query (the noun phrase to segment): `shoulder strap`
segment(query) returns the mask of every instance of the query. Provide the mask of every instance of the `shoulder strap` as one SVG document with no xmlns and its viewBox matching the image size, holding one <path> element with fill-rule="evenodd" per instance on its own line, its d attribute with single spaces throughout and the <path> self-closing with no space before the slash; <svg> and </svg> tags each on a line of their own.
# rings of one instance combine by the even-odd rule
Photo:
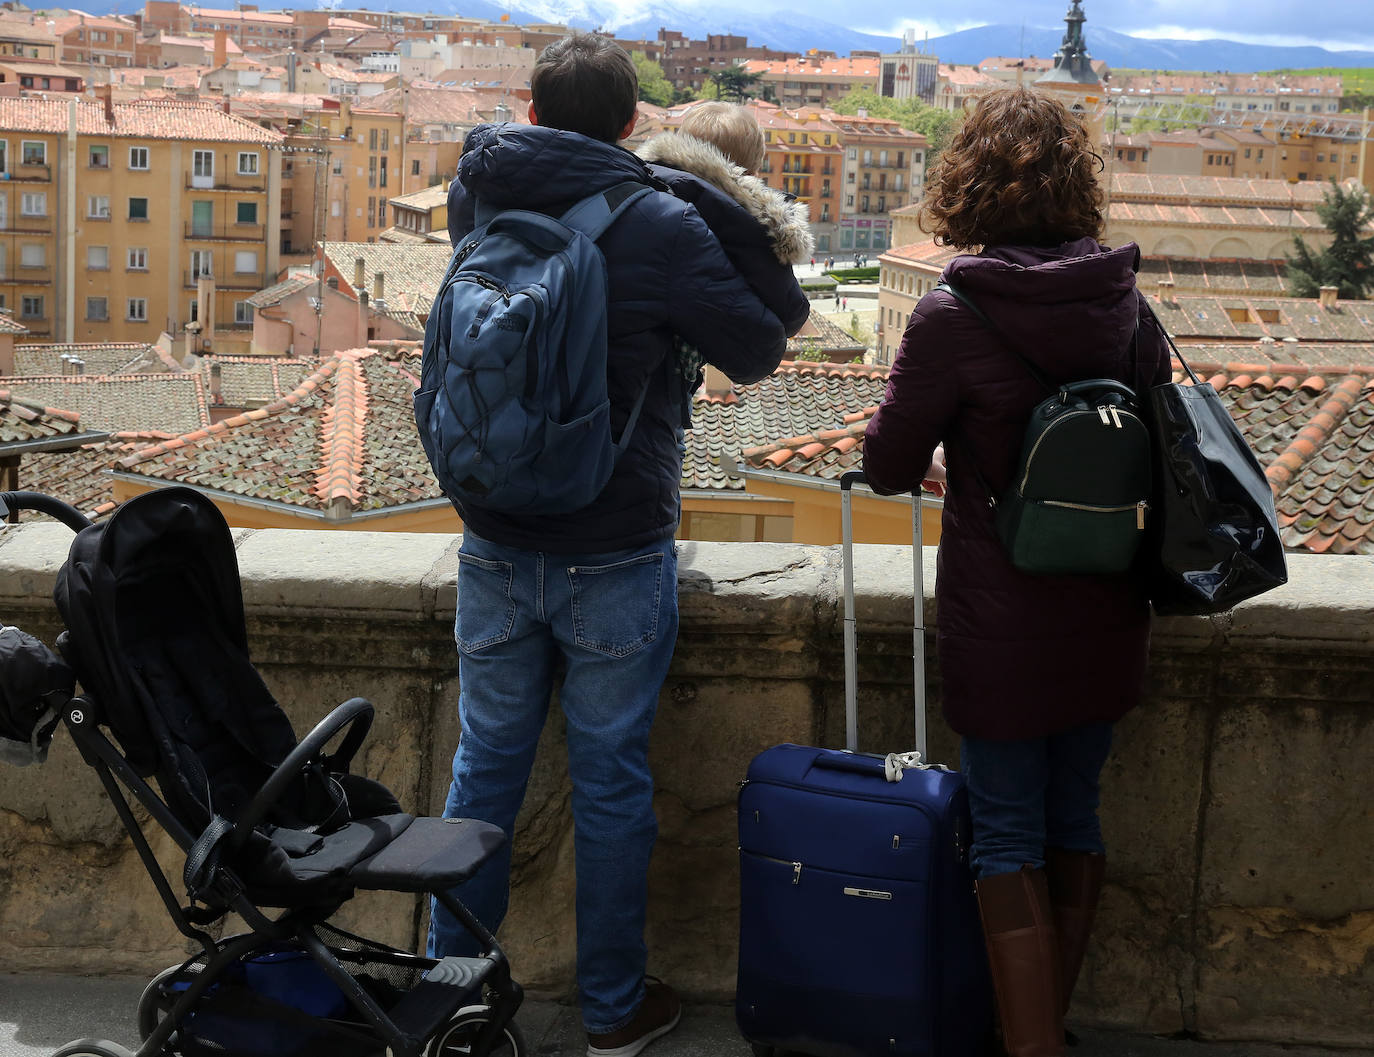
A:
<svg viewBox="0 0 1374 1057">
<path fill-rule="evenodd" d="M 994 324 L 969 296 L 955 287 L 945 278 L 934 289 L 943 290 L 954 297 L 972 312 L 989 331 L 999 338 L 1004 347 L 1018 359 L 1035 380 L 1045 388 L 1052 391 L 1060 387 L 1050 382 L 1034 363 L 1015 347 L 1004 332 Z"/>
<path fill-rule="evenodd" d="M 562 223 L 581 232 L 595 242 L 630 205 L 647 195 L 654 193 L 653 189 L 642 183 L 626 181 L 584 198 L 564 213 L 560 219 Z"/>
</svg>

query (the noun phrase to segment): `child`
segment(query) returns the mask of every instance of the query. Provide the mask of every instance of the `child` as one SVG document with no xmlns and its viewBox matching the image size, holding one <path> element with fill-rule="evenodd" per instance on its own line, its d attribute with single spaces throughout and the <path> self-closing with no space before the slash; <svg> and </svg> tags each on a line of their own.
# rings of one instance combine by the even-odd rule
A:
<svg viewBox="0 0 1374 1057">
<path fill-rule="evenodd" d="M 742 106 L 720 102 L 705 102 L 692 107 L 685 115 L 679 132 L 658 134 L 640 147 L 637 154 L 649 163 L 650 171 L 669 186 L 675 196 L 693 204 L 719 241 L 732 264 L 768 308 L 781 320 L 788 335 L 796 333 L 810 316 L 810 302 L 800 288 L 791 265 L 807 261 L 815 250 L 806 205 L 770 187 L 755 175 L 765 156 L 765 138 L 754 116 Z M 679 359 L 688 389 L 684 401 L 684 428 L 690 427 L 690 396 L 700 384 L 696 351 L 679 347 Z"/>
</svg>

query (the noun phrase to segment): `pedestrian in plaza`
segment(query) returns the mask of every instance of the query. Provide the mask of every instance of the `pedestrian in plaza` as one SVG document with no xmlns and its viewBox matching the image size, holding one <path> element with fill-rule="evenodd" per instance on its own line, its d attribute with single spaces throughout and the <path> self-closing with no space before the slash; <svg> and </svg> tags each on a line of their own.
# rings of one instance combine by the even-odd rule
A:
<svg viewBox="0 0 1374 1057">
<path fill-rule="evenodd" d="M 864 470 L 875 491 L 899 494 L 948 475 L 936 583 L 944 716 L 959 735 L 973 823 L 971 858 L 1007 1053 L 1015 1057 L 1051 1057 L 1065 1052 L 1064 1019 L 1086 949 L 1105 870 L 1105 852 L 1098 815 L 1100 773 L 1110 748 L 1113 723 L 1140 701 L 1149 643 L 1149 612 L 1143 584 L 1131 575 L 1031 575 L 1014 568 L 996 533 L 988 494 L 1001 495 L 1013 477 L 1032 408 L 1048 396 L 1008 344 L 1057 384 L 1092 378 L 1116 378 L 1141 392 L 1169 377 L 1169 347 L 1136 289 L 1137 247 L 1102 247 L 1104 200 L 1097 176 L 1102 164 L 1082 123 L 1049 94 L 1009 87 L 984 94 L 940 157 L 921 206 L 920 223 L 941 244 L 976 252 L 953 259 L 943 277 L 981 309 L 997 333 L 951 294 L 937 289 L 923 296 L 906 324 L 884 400 L 865 431 Z"/>
</svg>

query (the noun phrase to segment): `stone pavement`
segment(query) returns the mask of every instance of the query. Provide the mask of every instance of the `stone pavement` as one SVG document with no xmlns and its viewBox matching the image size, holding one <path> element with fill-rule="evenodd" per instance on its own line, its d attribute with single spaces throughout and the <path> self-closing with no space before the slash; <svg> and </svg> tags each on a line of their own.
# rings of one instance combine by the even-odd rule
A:
<svg viewBox="0 0 1374 1057">
<path fill-rule="evenodd" d="M 132 1049 L 137 1041 L 133 1015 L 146 980 L 122 976 L 99 978 L 30 973 L 0 975 L 0 1057 L 48 1057 L 67 1042 L 90 1037 L 109 1039 Z M 1133 1036 L 1110 1032 L 1083 1031 L 1071 1057 L 1356 1057 L 1372 1051 L 1336 1050 L 1241 1043 L 1212 1043 Z M 735 1032 L 732 1009 L 726 1004 L 692 1004 L 687 1005 L 680 1028 L 645 1051 L 651 1057 L 750 1057 L 751 1049 Z M 533 1057 L 581 1057 L 587 1047 L 575 1008 L 555 1001 L 528 999 L 517 1018 Z"/>
</svg>

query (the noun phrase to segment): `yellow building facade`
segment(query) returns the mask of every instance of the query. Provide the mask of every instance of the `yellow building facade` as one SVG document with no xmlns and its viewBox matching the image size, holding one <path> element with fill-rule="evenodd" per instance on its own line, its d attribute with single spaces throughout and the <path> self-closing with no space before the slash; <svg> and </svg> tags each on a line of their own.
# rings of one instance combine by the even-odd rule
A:
<svg viewBox="0 0 1374 1057">
<path fill-rule="evenodd" d="M 96 102 L 26 99 L 0 99 L 0 308 L 22 321 L 36 340 L 154 343 L 163 331 L 180 338 L 190 322 L 198 342 L 229 344 L 251 333 L 252 311 L 245 298 L 275 280 L 279 264 L 280 134 L 198 102 L 163 100 L 112 104 L 107 97 Z"/>
</svg>

